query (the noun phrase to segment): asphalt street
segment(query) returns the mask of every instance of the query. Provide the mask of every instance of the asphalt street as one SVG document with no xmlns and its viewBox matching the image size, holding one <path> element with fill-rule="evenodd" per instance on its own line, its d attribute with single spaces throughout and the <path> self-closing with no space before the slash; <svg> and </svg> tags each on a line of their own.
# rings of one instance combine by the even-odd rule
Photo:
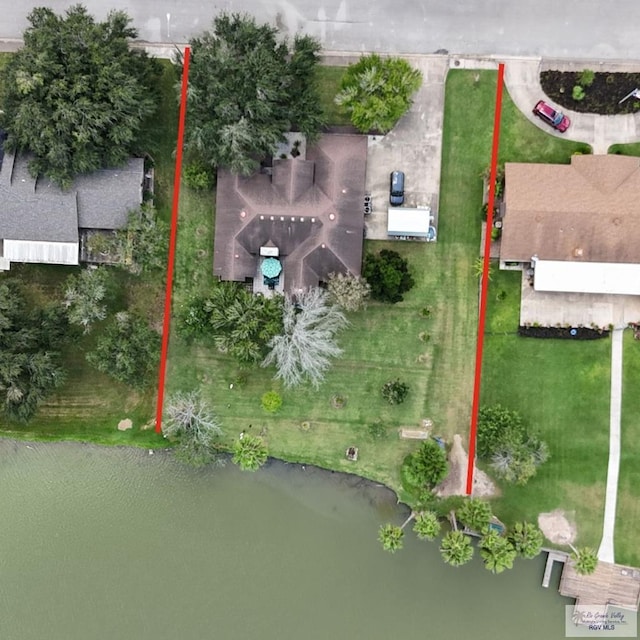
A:
<svg viewBox="0 0 640 640">
<path fill-rule="evenodd" d="M 325 50 L 346 51 L 381 51 L 411 53 L 444 53 L 478 55 L 511 55 L 599 59 L 640 59 L 640 40 L 637 28 L 640 17 L 640 2 L 636 0 L 493 0 L 335 0 L 320 2 L 316 0 L 230 0 L 219 2 L 187 0 L 82 0 L 92 14 L 101 19 L 111 9 L 123 9 L 132 17 L 141 39 L 152 42 L 183 43 L 207 27 L 215 14 L 221 11 L 248 12 L 279 27 L 284 33 L 292 35 L 300 31 L 319 37 Z M 11 0 L 0 0 L 0 38 L 19 38 L 27 24 L 28 4 Z M 44 0 L 36 5 L 47 5 L 60 13 L 71 4 L 71 0 Z"/>
</svg>

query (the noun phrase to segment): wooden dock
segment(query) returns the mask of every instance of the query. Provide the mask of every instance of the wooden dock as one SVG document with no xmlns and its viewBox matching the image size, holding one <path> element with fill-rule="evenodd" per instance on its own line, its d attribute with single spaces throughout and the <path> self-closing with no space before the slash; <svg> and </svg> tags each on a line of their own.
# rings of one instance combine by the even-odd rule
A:
<svg viewBox="0 0 640 640">
<path fill-rule="evenodd" d="M 617 606 L 636 611 L 640 602 L 640 570 L 630 567 L 600 561 L 594 573 L 587 576 L 577 574 L 571 562 L 566 562 L 563 571 L 559 591 L 561 595 L 576 599 L 576 605 L 586 605 L 599 606 L 605 609 L 609 605 Z"/>
<path fill-rule="evenodd" d="M 543 576 L 542 585 L 544 588 L 548 588 L 549 586 L 554 564 L 557 561 L 564 564 L 568 557 L 566 553 L 553 550 L 549 550 L 547 553 L 547 559 Z"/>
</svg>

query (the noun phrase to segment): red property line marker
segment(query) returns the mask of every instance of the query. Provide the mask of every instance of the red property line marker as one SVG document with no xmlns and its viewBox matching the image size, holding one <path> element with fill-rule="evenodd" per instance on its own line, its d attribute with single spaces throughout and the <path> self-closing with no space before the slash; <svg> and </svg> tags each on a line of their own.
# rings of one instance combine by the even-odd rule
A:
<svg viewBox="0 0 640 640">
<path fill-rule="evenodd" d="M 167 357 L 169 338 L 173 279 L 179 202 L 185 119 L 187 106 L 187 94 L 190 52 L 190 48 L 186 47 L 184 51 L 181 95 L 174 180 L 172 211 L 166 285 L 161 353 L 155 428 L 156 433 L 161 433 Z"/>
<path fill-rule="evenodd" d="M 487 216 L 484 249 L 483 267 L 480 286 L 481 288 L 476 355 L 474 386 L 469 440 L 466 494 L 471 496 L 473 485 L 478 415 L 480 395 L 482 361 L 485 325 L 486 307 L 490 258 L 491 230 L 493 226 L 493 210 L 495 198 L 495 186 L 499 145 L 501 112 L 504 75 L 504 64 L 500 62 L 498 70 L 498 78 L 496 92 L 496 103 L 494 117 L 494 125 Z"/>
</svg>

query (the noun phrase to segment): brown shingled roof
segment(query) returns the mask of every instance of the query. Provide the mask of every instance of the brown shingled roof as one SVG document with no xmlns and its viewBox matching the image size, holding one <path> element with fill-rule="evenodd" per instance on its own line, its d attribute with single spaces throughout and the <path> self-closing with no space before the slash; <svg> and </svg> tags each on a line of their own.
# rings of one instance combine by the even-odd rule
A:
<svg viewBox="0 0 640 640">
<path fill-rule="evenodd" d="M 307 148 L 306 159 L 278 159 L 273 162 L 272 175 L 257 173 L 249 177 L 235 176 L 225 169 L 218 170 L 214 256 L 214 274 L 225 280 L 241 281 L 256 274 L 260 247 L 272 244 L 279 248 L 286 291 L 316 286 L 333 271 L 348 271 L 358 276 L 361 270 L 364 224 L 363 200 L 365 187 L 367 140 L 366 136 L 326 134 L 321 136 L 316 144 Z"/>
<path fill-rule="evenodd" d="M 570 165 L 507 163 L 505 167 L 505 214 L 501 246 L 501 261 L 529 261 L 534 254 L 544 260 L 599 262 L 640 263 L 640 158 L 612 155 L 577 155 L 572 157 Z"/>
</svg>

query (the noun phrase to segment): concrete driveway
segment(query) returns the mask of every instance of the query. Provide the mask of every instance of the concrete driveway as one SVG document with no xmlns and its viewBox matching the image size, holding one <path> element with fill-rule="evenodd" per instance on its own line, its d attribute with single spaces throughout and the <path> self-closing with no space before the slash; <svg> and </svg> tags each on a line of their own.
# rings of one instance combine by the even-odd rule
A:
<svg viewBox="0 0 640 640">
<path fill-rule="evenodd" d="M 529 120 L 549 134 L 554 136 L 589 144 L 595 154 L 606 154 L 610 146 L 614 144 L 636 142 L 640 141 L 640 113 L 625 115 L 607 116 L 579 113 L 557 106 L 545 95 L 540 84 L 540 70 L 556 69 L 563 71 L 578 71 L 588 68 L 598 71 L 622 72 L 631 71 L 636 72 L 640 71 L 640 63 L 604 63 L 596 61 L 571 62 L 559 60 L 541 60 L 537 58 L 514 58 L 505 60 L 505 84 L 510 96 L 516 105 Z M 571 119 L 571 125 L 566 133 L 560 134 L 533 115 L 532 108 L 539 99 L 543 99 L 562 111 Z"/>
<path fill-rule="evenodd" d="M 449 65 L 449 56 L 406 56 L 407 60 L 423 73 L 423 85 L 415 96 L 412 107 L 391 132 L 384 136 L 370 137 L 367 161 L 366 189 L 372 196 L 373 213 L 367 217 L 365 222 L 368 239 L 387 239 L 387 212 L 389 205 L 389 179 L 391 170 L 400 170 L 405 172 L 405 207 L 430 206 L 437 226 L 437 210 L 440 179 L 442 147 L 442 130 L 444 114 L 444 84 Z"/>
</svg>

